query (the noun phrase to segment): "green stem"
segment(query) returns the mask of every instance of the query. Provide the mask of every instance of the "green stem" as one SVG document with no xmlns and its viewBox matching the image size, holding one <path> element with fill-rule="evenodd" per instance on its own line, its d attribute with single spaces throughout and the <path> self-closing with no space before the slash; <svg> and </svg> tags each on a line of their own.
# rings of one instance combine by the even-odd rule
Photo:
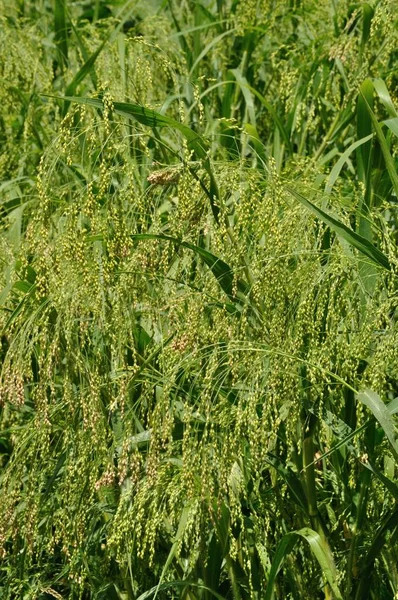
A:
<svg viewBox="0 0 398 600">
<path fill-rule="evenodd" d="M 305 479 L 309 514 L 312 528 L 323 535 L 323 533 L 319 525 L 316 491 L 314 455 L 314 446 L 312 433 L 311 433 L 305 437 L 303 443 L 303 466 L 305 470 Z"/>
<path fill-rule="evenodd" d="M 225 558 L 226 563 L 229 574 L 233 595 L 234 600 L 242 600 L 242 598 L 237 581 L 237 580 L 234 569 L 233 562 L 228 553 Z"/>
<path fill-rule="evenodd" d="M 323 140 L 314 157 L 314 162 L 315 162 L 319 159 L 327 145 L 333 134 L 340 118 L 340 113 L 337 113 L 330 127 Z"/>
</svg>

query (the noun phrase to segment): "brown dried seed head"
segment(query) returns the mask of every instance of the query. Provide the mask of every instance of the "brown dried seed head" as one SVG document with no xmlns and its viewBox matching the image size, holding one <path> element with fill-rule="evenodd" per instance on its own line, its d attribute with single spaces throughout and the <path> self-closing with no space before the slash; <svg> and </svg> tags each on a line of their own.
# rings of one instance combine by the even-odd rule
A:
<svg viewBox="0 0 398 600">
<path fill-rule="evenodd" d="M 175 170 L 171 170 L 167 171 L 161 170 L 163 171 L 156 171 L 150 174 L 147 179 L 150 184 L 157 185 L 166 185 L 175 184 L 179 181 L 180 173 Z"/>
</svg>

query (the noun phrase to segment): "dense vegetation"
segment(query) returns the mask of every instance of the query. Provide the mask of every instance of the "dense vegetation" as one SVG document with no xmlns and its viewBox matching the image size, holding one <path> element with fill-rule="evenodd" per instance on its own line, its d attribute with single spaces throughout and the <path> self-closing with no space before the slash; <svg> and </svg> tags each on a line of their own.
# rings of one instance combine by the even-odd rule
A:
<svg viewBox="0 0 398 600">
<path fill-rule="evenodd" d="M 227 600 L 398 599 L 398 435 L 398 299 L 397 206 L 398 184 L 398 6 L 394 0 L 181 0 L 148 1 L 0 0 L 0 597 L 6 599 L 62 598 Z"/>
</svg>

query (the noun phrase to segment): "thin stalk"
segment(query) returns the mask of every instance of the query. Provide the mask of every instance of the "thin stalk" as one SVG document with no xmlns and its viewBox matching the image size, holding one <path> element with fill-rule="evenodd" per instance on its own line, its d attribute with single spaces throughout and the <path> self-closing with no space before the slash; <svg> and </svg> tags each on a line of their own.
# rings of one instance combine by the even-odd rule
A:
<svg viewBox="0 0 398 600">
<path fill-rule="evenodd" d="M 234 600 L 242 600 L 242 596 L 239 588 L 236 576 L 234 570 L 233 562 L 228 553 L 225 557 L 225 559 L 231 583 Z"/>
<path fill-rule="evenodd" d="M 371 479 L 371 471 L 364 469 L 361 475 L 361 486 L 355 525 L 353 532 L 348 559 L 346 578 L 346 592 L 348 598 L 352 588 L 352 580 L 354 575 L 354 571 L 356 567 L 357 558 L 356 553 L 358 546 L 357 540 L 362 528 L 364 520 L 366 516 L 367 503 Z M 366 434 L 367 448 L 369 455 L 372 455 L 374 449 L 375 439 L 375 421 L 371 420 L 371 425 L 367 430 Z"/>
<path fill-rule="evenodd" d="M 316 427 L 317 419 L 315 415 L 311 414 L 306 422 L 303 444 L 303 466 L 306 488 L 306 492 L 308 504 L 308 512 L 310 517 L 311 527 L 323 537 L 324 533 L 319 521 L 316 492 L 315 470 L 314 457 L 315 451 L 314 446 L 313 435 Z"/>
<path fill-rule="evenodd" d="M 320 518 L 317 504 L 316 483 L 314 457 L 315 452 L 313 436 L 317 422 L 315 415 L 311 414 L 305 430 L 305 436 L 303 442 L 303 466 L 305 474 L 306 492 L 308 504 L 308 512 L 312 529 L 318 532 L 326 547 L 331 557 L 332 556 L 328 542 Z M 328 585 L 326 585 L 324 591 L 326 600 L 332 600 L 333 596 Z"/>
<path fill-rule="evenodd" d="M 333 121 L 320 146 L 315 154 L 314 158 L 314 162 L 315 162 L 319 159 L 326 147 L 333 134 L 338 123 L 340 117 L 340 113 L 337 113 L 334 120 Z"/>
<path fill-rule="evenodd" d="M 353 578 L 357 560 L 356 554 L 358 538 L 358 533 L 360 530 L 366 510 L 367 498 L 368 496 L 371 473 L 367 468 L 363 474 L 363 479 L 360 492 L 359 503 L 356 523 L 352 535 L 349 553 L 347 562 L 346 581 L 346 597 L 349 599 L 352 588 Z"/>
</svg>

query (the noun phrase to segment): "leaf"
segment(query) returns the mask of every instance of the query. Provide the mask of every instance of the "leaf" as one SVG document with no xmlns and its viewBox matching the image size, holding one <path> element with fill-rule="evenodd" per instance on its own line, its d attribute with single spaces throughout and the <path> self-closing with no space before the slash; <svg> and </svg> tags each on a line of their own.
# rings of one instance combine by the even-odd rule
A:
<svg viewBox="0 0 398 600">
<path fill-rule="evenodd" d="M 75 93 L 78 86 L 86 77 L 89 73 L 91 74 L 96 60 L 106 44 L 107 40 L 104 40 L 97 49 L 87 60 L 77 73 L 71 82 L 67 87 L 65 91 L 65 96 L 73 96 Z M 63 115 L 64 117 L 68 111 L 69 106 L 71 102 L 64 102 Z"/>
<path fill-rule="evenodd" d="M 265 461 L 277 470 L 284 480 L 291 494 L 293 500 L 303 511 L 308 516 L 308 505 L 307 498 L 300 479 L 293 470 L 285 466 L 281 460 L 276 456 L 268 452 L 265 459 Z"/>
<path fill-rule="evenodd" d="M 207 157 L 207 152 L 209 148 L 208 142 L 203 139 L 202 137 L 187 126 L 167 116 L 153 110 L 137 104 L 121 102 L 113 102 L 114 111 L 122 116 L 135 119 L 142 124 L 152 128 L 156 127 L 159 128 L 167 126 L 179 130 L 187 140 L 190 148 L 196 153 L 199 158 L 204 159 Z M 103 103 L 101 99 L 71 96 L 64 96 L 62 99 L 78 103 L 90 105 L 98 109 L 103 109 Z"/>
<path fill-rule="evenodd" d="M 340 157 L 336 163 L 331 171 L 326 184 L 325 189 L 325 194 L 330 194 L 333 187 L 340 173 L 342 168 L 347 161 L 349 157 L 355 149 L 369 141 L 375 135 L 372 133 L 364 138 L 356 141 L 350 145 Z"/>
<path fill-rule="evenodd" d="M 398 137 L 398 117 L 394 117 L 396 118 L 392 118 L 382 121 L 382 123 L 388 127 L 394 134 L 394 135 Z"/>
<path fill-rule="evenodd" d="M 361 40 L 361 52 L 363 52 L 366 44 L 369 38 L 371 29 L 371 22 L 374 15 L 374 10 L 368 3 L 364 3 L 362 7 L 363 17 L 362 39 Z"/>
<path fill-rule="evenodd" d="M 369 585 L 369 581 L 374 571 L 373 567 L 374 562 L 384 545 L 388 531 L 394 530 L 398 524 L 398 506 L 396 506 L 393 511 L 388 513 L 380 526 L 377 530 L 369 549 L 361 565 L 361 569 L 358 588 L 356 593 L 355 600 L 365 600 L 369 595 L 370 586 Z"/>
<path fill-rule="evenodd" d="M 210 188 L 205 190 L 209 196 L 212 212 L 217 223 L 219 223 L 218 216 L 220 208 L 218 204 L 219 200 L 219 193 L 217 184 L 213 174 L 208 154 L 210 147 L 207 141 L 187 126 L 173 119 L 146 107 L 136 104 L 120 102 L 113 102 L 113 108 L 116 113 L 129 118 L 133 118 L 143 125 L 153 128 L 169 127 L 178 130 L 186 139 L 188 143 L 188 148 L 192 150 L 202 162 L 202 164 L 209 176 L 210 182 Z M 102 110 L 103 106 L 102 100 L 93 98 L 70 96 L 65 96 L 61 99 L 71 102 L 90 105 Z"/>
<path fill-rule="evenodd" d="M 54 0 L 54 40 L 58 50 L 59 57 L 59 61 L 62 71 L 67 64 L 68 58 L 67 28 L 66 23 L 66 11 L 65 0 Z"/>
<path fill-rule="evenodd" d="M 291 194 L 341 237 L 347 241 L 348 243 L 370 259 L 374 263 L 388 270 L 392 270 L 388 259 L 386 255 L 365 238 L 353 231 L 347 226 L 319 208 L 295 190 L 286 185 L 286 188 L 289 192 Z"/>
<path fill-rule="evenodd" d="M 55 481 L 65 462 L 67 455 L 68 454 L 64 451 L 59 457 L 53 473 L 46 485 L 46 487 L 44 491 L 44 498 L 47 498 L 53 487 L 53 485 Z"/>
<path fill-rule="evenodd" d="M 357 103 L 357 136 L 360 141 L 372 134 L 372 122 L 368 111 L 367 106 L 373 107 L 373 84 L 370 79 L 366 79 L 362 84 L 360 90 Z M 358 176 L 369 189 L 371 168 L 372 151 L 372 145 L 370 140 L 360 145 L 357 150 L 358 166 Z M 370 208 L 366 204 L 366 209 Z"/>
<path fill-rule="evenodd" d="M 362 94 L 365 105 L 368 111 L 375 131 L 380 145 L 381 150 L 383 154 L 386 166 L 396 196 L 398 196 L 398 175 L 394 159 L 391 155 L 387 142 L 382 131 L 382 129 L 375 115 L 366 98 Z"/>
<path fill-rule="evenodd" d="M 248 84 L 248 89 L 259 99 L 261 104 L 264 106 L 271 116 L 288 148 L 289 152 L 293 153 L 293 149 L 291 141 L 287 132 L 280 118 L 278 113 L 270 102 L 255 89 Z"/>
<path fill-rule="evenodd" d="M 249 137 L 249 140 L 252 144 L 258 156 L 261 160 L 264 165 L 266 162 L 266 156 L 265 149 L 264 145 L 261 140 L 257 130 L 254 126 L 249 123 L 245 123 L 244 130 Z"/>
<path fill-rule="evenodd" d="M 373 473 L 383 484 L 392 495 L 397 502 L 398 500 L 398 487 L 396 483 L 390 479 L 379 470 L 374 463 L 369 457 L 367 460 L 362 461 L 362 465 Z"/>
<path fill-rule="evenodd" d="M 8 319 L 2 331 L 3 335 L 8 329 L 13 322 L 18 316 L 24 308 L 25 303 L 29 297 L 33 295 L 33 294 L 36 289 L 36 285 L 32 285 L 27 293 L 23 297 Z M 46 299 L 38 310 L 44 307 L 50 300 Z"/>
<path fill-rule="evenodd" d="M 160 587 L 167 570 L 175 556 L 178 548 L 179 543 L 184 535 L 188 520 L 191 509 L 191 503 L 187 502 L 182 511 L 177 532 L 176 536 L 163 569 L 160 577 L 159 582 L 155 589 L 154 600 L 155 600 L 160 590 Z"/>
<path fill-rule="evenodd" d="M 154 596 L 157 592 L 169 589 L 173 587 L 177 587 L 182 588 L 192 587 L 197 589 L 206 591 L 210 593 L 218 600 L 226 600 L 225 596 L 222 596 L 215 591 L 205 585 L 201 584 L 191 581 L 171 581 L 158 586 L 156 586 L 145 592 L 138 597 L 137 600 L 146 600 Z"/>
<path fill-rule="evenodd" d="M 28 281 L 22 280 L 18 280 L 20 281 L 16 281 L 13 285 L 13 289 L 15 289 L 24 293 L 28 293 L 30 290 L 32 286 L 32 283 Z"/>
<path fill-rule="evenodd" d="M 264 600 L 272 600 L 275 581 L 278 573 L 282 566 L 284 560 L 288 554 L 292 551 L 295 544 L 300 537 L 307 541 L 313 554 L 318 562 L 324 575 L 328 582 L 336 600 L 344 600 L 337 584 L 338 578 L 338 574 L 331 554 L 328 545 L 321 538 L 318 533 L 309 528 L 303 528 L 299 530 L 291 532 L 284 536 L 278 545 L 272 563 Z"/>
<path fill-rule="evenodd" d="M 348 450 L 352 451 L 353 447 L 349 443 L 353 438 L 366 429 L 370 426 L 371 422 L 372 421 L 368 421 L 350 433 L 342 439 L 340 439 L 337 443 L 333 445 L 331 449 L 317 457 L 313 462 L 314 465 L 316 462 L 321 461 L 326 458 L 333 454 L 336 450 L 344 446 L 347 446 Z"/>
<path fill-rule="evenodd" d="M 376 92 L 380 100 L 387 110 L 391 118 L 398 117 L 398 114 L 396 110 L 385 83 L 381 78 L 378 78 L 373 81 L 373 85 Z"/>
<path fill-rule="evenodd" d="M 65 93 L 66 96 L 72 96 L 76 93 L 76 89 L 89 73 L 95 90 L 97 87 L 97 79 L 95 71 L 93 67 L 98 57 L 108 42 L 112 42 L 122 29 L 126 21 L 134 10 L 134 6 L 126 13 L 117 26 L 89 57 L 88 53 L 78 30 L 72 20 L 71 26 L 76 38 L 85 63 L 83 65 L 66 88 Z M 64 102 L 63 116 L 65 116 L 69 107 L 69 102 Z M 123 13 L 128 4 L 128 3 L 123 8 Z"/>
<path fill-rule="evenodd" d="M 143 444 L 147 444 L 150 442 L 151 438 L 151 431 L 150 429 L 141 432 L 130 437 L 129 440 L 131 444 L 137 444 L 135 445 Z"/>
<path fill-rule="evenodd" d="M 296 532 L 296 533 L 306 540 L 310 546 L 311 550 L 318 562 L 325 576 L 336 599 L 337 600 L 342 600 L 342 596 L 337 584 L 338 578 L 338 572 L 336 568 L 328 545 L 320 536 L 317 532 L 309 528 L 304 528 Z"/>
<path fill-rule="evenodd" d="M 206 563 L 203 570 L 203 576 L 204 584 L 208 586 L 211 589 L 217 589 L 220 582 L 220 576 L 222 572 L 222 564 L 224 559 L 218 539 L 214 532 L 212 532 L 210 541 L 207 550 Z M 207 594 L 205 598 L 209 598 Z"/>
<path fill-rule="evenodd" d="M 395 397 L 387 406 L 387 408 L 391 416 L 392 415 L 398 413 L 398 397 Z"/>
<path fill-rule="evenodd" d="M 225 36 L 230 35 L 235 35 L 235 29 L 230 29 L 217 36 L 217 37 L 211 40 L 197 57 L 192 66 L 189 73 L 189 77 L 192 77 L 192 74 L 200 62 L 209 51 L 212 47 L 222 40 Z"/>
<path fill-rule="evenodd" d="M 237 69 L 230 70 L 235 77 L 238 84 L 242 92 L 245 102 L 249 120 L 253 127 L 255 127 L 256 123 L 255 108 L 252 94 L 246 78 L 242 75 L 241 70 L 237 68 Z"/>
<path fill-rule="evenodd" d="M 385 434 L 389 441 L 396 460 L 398 460 L 398 450 L 397 431 L 391 414 L 387 405 L 384 404 L 377 393 L 370 390 L 368 390 L 359 393 L 357 397 L 360 402 L 369 408 L 383 429 Z"/>
<path fill-rule="evenodd" d="M 282 566 L 284 560 L 287 555 L 292 551 L 294 546 L 296 542 L 295 536 L 290 533 L 282 538 L 277 547 L 274 558 L 272 562 L 266 589 L 265 592 L 264 600 L 272 600 L 274 596 L 273 591 L 276 578 Z"/>
<path fill-rule="evenodd" d="M 230 299 L 230 300 L 237 303 L 238 299 L 233 294 L 233 282 L 234 276 L 231 267 L 221 259 L 210 252 L 200 247 L 173 237 L 161 234 L 134 234 L 129 237 L 134 240 L 156 239 L 160 240 L 171 241 L 176 244 L 190 249 L 199 255 L 204 261 L 210 269 L 220 286 Z M 238 280 L 238 289 L 242 294 L 246 294 L 248 291 L 248 285 L 242 280 Z"/>
</svg>

